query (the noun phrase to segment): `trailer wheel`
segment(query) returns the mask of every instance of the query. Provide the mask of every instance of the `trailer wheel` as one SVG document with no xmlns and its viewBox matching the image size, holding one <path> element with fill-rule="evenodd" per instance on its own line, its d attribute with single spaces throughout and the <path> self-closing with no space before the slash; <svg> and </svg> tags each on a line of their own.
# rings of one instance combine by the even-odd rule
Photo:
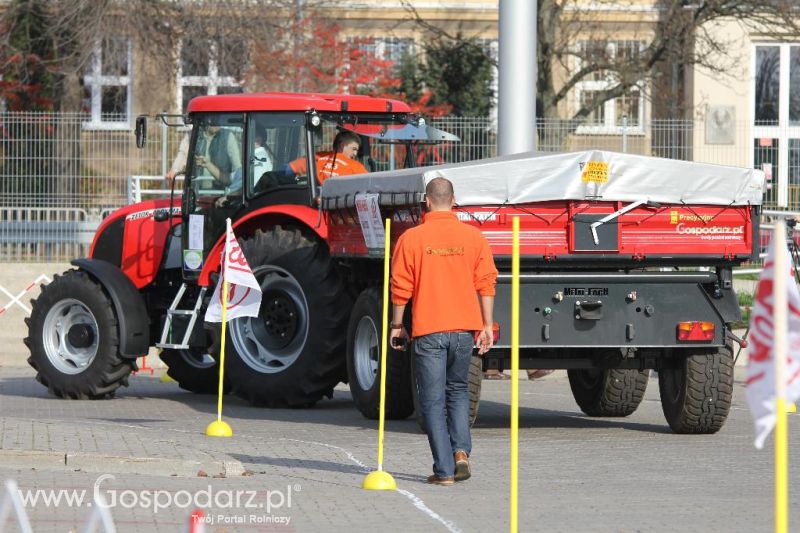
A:
<svg viewBox="0 0 800 533">
<path fill-rule="evenodd" d="M 470 427 L 473 427 L 477 418 L 479 409 L 482 383 L 483 373 L 483 361 L 481 357 L 473 355 L 470 362 L 470 368 L 468 380 L 470 402 L 469 421 Z M 413 398 L 417 424 L 419 428 L 423 433 L 427 433 L 426 429 L 419 405 L 419 399 L 414 364 L 413 353 L 411 357 L 412 362 L 411 364 L 412 370 L 411 374 Z"/>
<path fill-rule="evenodd" d="M 374 288 L 367 288 L 359 295 L 352 310 L 347 331 L 347 367 L 348 379 L 352 397 L 358 409 L 366 418 L 375 419 L 379 418 L 380 398 L 380 346 L 381 336 L 380 332 L 381 316 L 381 298 L 378 290 Z M 387 357 L 385 417 L 389 419 L 405 419 L 414 412 L 414 403 L 411 387 L 410 352 L 390 349 Z"/>
<path fill-rule="evenodd" d="M 119 353 L 119 338 L 117 317 L 112 302 L 101 286 L 82 270 L 70 270 L 61 275 L 55 276 L 52 282 L 42 287 L 42 293 L 32 304 L 31 316 L 26 319 L 29 336 L 23 340 L 32 353 L 27 362 L 37 371 L 36 379 L 57 397 L 73 399 L 100 399 L 112 397 L 120 386 L 127 386 L 129 373 L 135 368 L 135 360 L 123 358 Z"/>
<path fill-rule="evenodd" d="M 163 349 L 159 356 L 167 366 L 167 374 L 183 389 L 198 394 L 218 394 L 219 368 L 218 358 L 212 354 L 214 350 L 209 342 L 209 347 L 205 349 L 192 348 L 179 350 L 173 349 Z M 230 392 L 230 383 L 226 377 L 223 384 L 223 393 Z"/>
<path fill-rule="evenodd" d="M 673 432 L 685 434 L 707 434 L 716 433 L 724 425 L 731 406 L 734 378 L 732 348 L 726 345 L 714 353 L 691 355 L 680 362 L 677 368 L 666 368 L 659 370 L 659 387 L 663 413 Z"/>
<path fill-rule="evenodd" d="M 313 405 L 325 395 L 332 396 L 334 387 L 345 373 L 344 347 L 346 322 L 351 308 L 348 296 L 325 246 L 304 236 L 298 229 L 286 229 L 276 226 L 265 232 L 258 231 L 251 237 L 242 240 L 242 249 L 262 290 L 262 301 L 259 317 L 239 317 L 228 324 L 228 345 L 231 349 L 226 356 L 226 373 L 229 377 L 233 392 L 256 405 L 302 407 Z"/>
<path fill-rule="evenodd" d="M 569 369 L 568 374 L 570 386 L 575 400 L 580 408 L 586 415 L 594 417 L 623 417 L 628 416 L 636 410 L 643 398 L 648 383 L 649 371 L 642 371 L 634 369 Z"/>
</svg>

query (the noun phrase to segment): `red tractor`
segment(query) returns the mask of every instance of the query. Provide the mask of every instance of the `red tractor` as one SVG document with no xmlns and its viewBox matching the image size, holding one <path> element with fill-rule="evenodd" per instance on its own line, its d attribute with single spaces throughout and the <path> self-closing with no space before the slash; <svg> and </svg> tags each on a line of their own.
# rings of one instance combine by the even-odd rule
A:
<svg viewBox="0 0 800 533">
<path fill-rule="evenodd" d="M 376 278 L 344 257 L 332 258 L 327 242 L 328 228 L 319 205 L 316 156 L 338 132 L 352 131 L 361 139 L 358 159 L 371 171 L 413 166 L 422 145 L 459 140 L 453 136 L 430 127 L 405 104 L 394 100 L 347 95 L 259 93 L 200 97 L 190 102 L 186 121 L 193 125 L 182 194 L 123 207 L 104 220 L 97 232 L 88 257 L 71 261 L 75 268 L 55 277 L 33 304 L 26 343 L 32 352 L 28 362 L 37 370 L 37 379 L 55 395 L 64 398 L 103 398 L 112 396 L 136 367 L 135 361 L 153 346 L 159 347 L 170 376 L 184 389 L 198 393 L 217 392 L 219 328 L 203 322 L 204 313 L 217 278 L 226 217 L 230 219 L 264 295 L 260 316 L 230 322 L 225 387 L 256 405 L 310 406 L 333 391 L 335 384 L 349 379 L 345 354 L 348 319 L 356 296 Z M 147 127 L 146 117 L 137 118 L 137 144 L 143 145 Z M 407 403 L 392 414 L 406 417 L 414 410 L 409 390 Z M 299 175 L 293 169 L 302 165 L 308 169 Z M 291 164 L 307 158 L 307 165 Z"/>
</svg>

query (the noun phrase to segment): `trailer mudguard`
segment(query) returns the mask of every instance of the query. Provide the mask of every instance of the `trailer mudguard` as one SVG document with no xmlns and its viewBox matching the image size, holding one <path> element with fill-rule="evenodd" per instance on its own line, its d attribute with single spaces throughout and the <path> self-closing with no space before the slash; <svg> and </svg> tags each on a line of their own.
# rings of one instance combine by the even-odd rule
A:
<svg viewBox="0 0 800 533">
<path fill-rule="evenodd" d="M 87 272 L 98 281 L 109 294 L 113 302 L 119 326 L 120 343 L 119 347 L 122 357 L 136 358 L 147 354 L 150 345 L 149 332 L 149 318 L 144 300 L 135 285 L 118 267 L 104 260 L 84 258 L 73 260 L 71 264 Z"/>
</svg>

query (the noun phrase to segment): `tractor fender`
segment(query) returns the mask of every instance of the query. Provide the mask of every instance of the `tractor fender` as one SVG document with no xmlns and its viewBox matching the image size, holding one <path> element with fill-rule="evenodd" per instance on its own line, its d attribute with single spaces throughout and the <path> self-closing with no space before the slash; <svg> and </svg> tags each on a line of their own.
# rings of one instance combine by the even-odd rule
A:
<svg viewBox="0 0 800 533">
<path fill-rule="evenodd" d="M 238 237 L 253 234 L 255 230 L 264 228 L 264 220 L 270 220 L 270 225 L 292 223 L 305 227 L 311 230 L 323 241 L 327 242 L 328 230 L 325 217 L 321 217 L 318 209 L 300 205 L 282 204 L 256 209 L 232 223 L 232 228 Z M 226 236 L 222 235 L 208 255 L 198 280 L 199 286 L 210 286 L 210 274 L 219 270 L 221 254 Z"/>
<path fill-rule="evenodd" d="M 71 261 L 71 264 L 87 272 L 102 285 L 111 298 L 115 309 L 119 327 L 120 342 L 119 347 L 120 353 L 123 357 L 134 358 L 148 354 L 150 342 L 149 335 L 149 318 L 146 306 L 143 298 L 134 284 L 118 267 L 104 260 L 84 258 Z"/>
</svg>

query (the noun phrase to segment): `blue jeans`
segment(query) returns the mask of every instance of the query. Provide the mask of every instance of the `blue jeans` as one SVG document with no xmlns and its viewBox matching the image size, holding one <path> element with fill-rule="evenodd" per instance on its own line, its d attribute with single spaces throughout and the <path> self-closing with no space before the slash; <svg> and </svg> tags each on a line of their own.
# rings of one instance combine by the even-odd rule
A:
<svg viewBox="0 0 800 533">
<path fill-rule="evenodd" d="M 471 440 L 469 422 L 469 399 L 468 380 L 470 364 L 474 341 L 473 335 L 468 332 L 444 332 L 430 334 L 416 338 L 414 342 L 415 360 L 415 374 L 421 414 L 427 433 L 434 461 L 433 472 L 440 477 L 452 477 L 455 470 L 454 453 L 458 451 L 471 452 Z"/>
</svg>

